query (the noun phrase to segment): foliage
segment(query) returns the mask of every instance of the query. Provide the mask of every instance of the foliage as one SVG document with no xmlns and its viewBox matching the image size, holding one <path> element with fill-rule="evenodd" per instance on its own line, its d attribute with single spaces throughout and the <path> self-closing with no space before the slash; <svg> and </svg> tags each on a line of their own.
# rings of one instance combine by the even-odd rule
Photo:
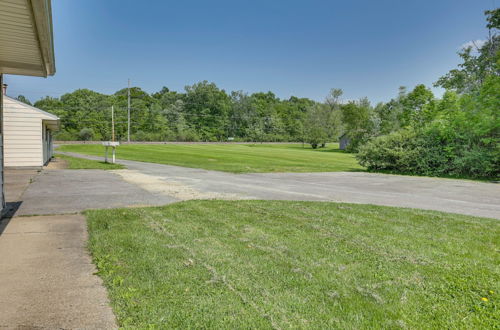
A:
<svg viewBox="0 0 500 330">
<path fill-rule="evenodd" d="M 399 119 L 401 127 L 404 127 L 412 125 L 420 125 L 433 117 L 434 109 L 434 96 L 430 89 L 428 89 L 425 85 L 421 84 L 415 87 L 411 92 L 402 97 L 400 101 L 402 105 L 402 112 Z"/>
<path fill-rule="evenodd" d="M 309 108 L 318 103 L 306 98 L 291 97 L 285 100 L 278 99 L 272 92 L 264 93 L 260 92 L 249 95 L 241 91 L 227 93 L 212 83 L 205 81 L 186 87 L 184 93 L 172 91 L 165 87 L 151 95 L 137 87 L 130 88 L 131 100 L 131 140 L 140 141 L 224 141 L 231 137 L 239 141 L 304 141 L 304 119 Z M 128 106 L 127 89 L 121 89 L 111 96 L 85 89 L 81 89 L 64 95 L 60 98 L 45 97 L 37 101 L 34 106 L 55 114 L 61 118 L 62 130 L 60 134 L 61 140 L 76 139 L 83 128 L 91 128 L 94 132 L 94 139 L 110 140 L 111 136 L 111 107 L 114 106 L 115 120 L 115 135 L 117 140 L 127 139 Z M 335 124 L 329 130 L 338 129 L 339 125 Z M 335 138 L 335 134 L 329 132 L 329 137 Z"/>
<path fill-rule="evenodd" d="M 415 125 L 374 139 L 361 147 L 357 157 L 361 165 L 373 170 L 388 170 L 402 173 L 439 176 L 446 175 L 475 178 L 498 178 L 500 174 L 500 122 L 498 114 L 500 107 L 500 77 L 490 75 L 481 87 L 478 95 L 471 96 L 467 94 L 460 96 L 452 92 L 446 92 L 441 101 L 436 102 L 436 116 L 422 125 Z"/>
<path fill-rule="evenodd" d="M 17 100 L 29 105 L 33 105 L 32 104 L 29 100 L 28 98 L 23 95 L 18 95 L 16 98 Z"/>
<path fill-rule="evenodd" d="M 350 140 L 348 147 L 348 151 L 357 151 L 360 145 L 365 143 L 378 132 L 380 126 L 375 112 L 367 98 L 363 98 L 358 101 L 351 101 L 341 107 L 341 117 L 345 132 Z"/>
<path fill-rule="evenodd" d="M 305 141 L 311 145 L 313 149 L 317 149 L 318 145 L 323 146 L 332 138 L 330 130 L 331 124 L 331 116 L 332 116 L 330 108 L 320 104 L 317 104 L 310 107 L 307 112 L 304 125 L 305 135 Z"/>
<path fill-rule="evenodd" d="M 161 207 L 86 211 L 90 251 L 108 292 L 119 326 L 132 329 L 189 329 L 193 328 L 230 329 L 250 328 L 265 329 L 303 328 L 312 329 L 387 329 L 398 328 L 421 329 L 494 329 L 498 323 L 499 294 L 498 241 L 500 226 L 499 220 L 422 210 L 340 203 L 281 201 L 212 201 L 185 201 Z"/>
<path fill-rule="evenodd" d="M 437 81 L 435 85 L 449 90 L 453 90 L 459 93 L 474 93 L 478 91 L 486 78 L 491 75 L 500 75 L 500 68 L 497 64 L 499 59 L 500 41 L 500 35 L 497 33 L 500 28 L 500 8 L 487 11 L 485 13 L 487 17 L 488 38 L 483 45 L 469 46 L 458 53 L 463 60 L 458 69 L 454 69 Z"/>
<path fill-rule="evenodd" d="M 437 176 L 453 176 L 475 178 L 489 178 L 498 179 L 500 175 L 500 52 L 499 48 L 500 40 L 497 34 L 500 9 L 486 12 L 490 31 L 489 38 L 482 47 L 478 47 L 476 55 L 470 47 L 460 53 L 463 63 L 439 80 L 436 84 L 448 89 L 440 100 L 435 99 L 431 91 L 422 85 L 418 85 L 411 93 L 401 92 L 398 98 L 378 107 L 376 111 L 381 120 L 381 134 L 388 134 L 376 137 L 359 148 L 357 157 L 361 164 L 372 170 L 385 170 L 402 173 Z"/>
<path fill-rule="evenodd" d="M 72 132 L 69 132 L 63 129 L 61 130 L 56 132 L 55 135 L 55 139 L 59 141 L 71 141 L 78 140 L 78 136 Z"/>
<path fill-rule="evenodd" d="M 83 141 L 89 141 L 93 139 L 94 133 L 93 129 L 89 128 L 82 128 L 78 134 L 79 139 Z"/>
<path fill-rule="evenodd" d="M 417 165 L 416 161 L 420 154 L 415 132 L 408 130 L 399 130 L 386 135 L 383 135 L 374 139 L 362 146 L 356 156 L 361 165 L 373 170 L 381 170 L 398 171 L 404 173 L 412 173 Z"/>
<path fill-rule="evenodd" d="M 189 118 L 188 122 L 190 127 L 195 129 L 203 141 L 220 141 L 224 139 L 225 133 L 228 126 L 228 114 L 230 107 L 230 99 L 224 90 L 219 89 L 214 83 L 205 81 L 186 87 L 186 91 L 184 105 L 185 116 Z"/>
</svg>

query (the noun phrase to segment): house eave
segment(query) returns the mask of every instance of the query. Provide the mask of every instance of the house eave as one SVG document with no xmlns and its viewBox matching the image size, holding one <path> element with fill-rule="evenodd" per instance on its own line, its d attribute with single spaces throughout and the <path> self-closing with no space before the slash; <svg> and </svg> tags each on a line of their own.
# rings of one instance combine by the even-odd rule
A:
<svg viewBox="0 0 500 330">
<path fill-rule="evenodd" d="M 44 119 L 43 118 L 42 123 L 45 124 L 50 130 L 54 131 L 58 131 L 60 128 L 60 120 L 58 119 L 54 120 Z"/>
<path fill-rule="evenodd" d="M 9 0 L 0 2 L 0 73 L 9 74 L 47 77 L 55 74 L 56 69 L 55 64 L 51 2 L 50 0 Z"/>
</svg>

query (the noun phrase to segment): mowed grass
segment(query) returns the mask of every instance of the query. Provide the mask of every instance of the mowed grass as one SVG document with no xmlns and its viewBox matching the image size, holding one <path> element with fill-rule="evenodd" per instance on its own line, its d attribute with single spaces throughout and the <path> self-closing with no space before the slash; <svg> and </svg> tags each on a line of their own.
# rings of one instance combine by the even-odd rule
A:
<svg viewBox="0 0 500 330">
<path fill-rule="evenodd" d="M 238 173 L 265 172 L 321 172 L 344 171 L 358 171 L 363 169 L 357 162 L 354 155 L 338 150 L 338 144 L 331 143 L 325 148 L 315 150 L 308 146 L 303 148 L 301 144 L 251 144 L 247 145 L 235 144 L 186 144 L 148 145 L 142 144 L 122 145 L 117 148 L 117 158 L 123 159 L 214 170 Z M 100 156 L 104 155 L 104 148 L 100 145 L 61 145 L 58 150 Z"/>
<path fill-rule="evenodd" d="M 460 328 L 469 329 L 492 328 L 499 325 L 499 255 L 500 229 L 498 220 L 418 210 L 364 205 L 316 202 L 272 201 L 189 201 L 161 207 L 87 211 L 90 251 L 106 286 L 120 326 L 127 328 L 207 328 L 215 329 L 279 328 Z"/>
<path fill-rule="evenodd" d="M 68 165 L 68 169 L 102 169 L 107 170 L 122 169 L 126 167 L 120 164 L 115 164 L 107 163 L 100 161 L 86 159 L 74 157 L 69 156 L 61 154 L 56 154 L 55 156 L 66 161 Z"/>
</svg>

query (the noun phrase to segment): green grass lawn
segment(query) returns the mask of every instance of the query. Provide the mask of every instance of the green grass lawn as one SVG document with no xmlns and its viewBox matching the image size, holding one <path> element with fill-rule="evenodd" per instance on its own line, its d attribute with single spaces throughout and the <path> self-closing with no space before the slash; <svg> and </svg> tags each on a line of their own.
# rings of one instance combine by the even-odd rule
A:
<svg viewBox="0 0 500 330">
<path fill-rule="evenodd" d="M 89 248 L 110 295 L 111 303 L 121 326 L 128 328 L 201 328 L 225 329 L 262 328 L 461 328 L 468 329 L 493 328 L 499 324 L 499 260 L 500 224 L 497 220 L 419 210 L 363 205 L 315 202 L 268 201 L 189 201 L 161 207 L 86 211 L 90 236 Z"/>
<path fill-rule="evenodd" d="M 112 164 L 94 160 L 83 159 L 60 154 L 55 154 L 56 158 L 65 159 L 68 163 L 68 169 L 100 169 L 109 170 L 120 169 L 125 168 L 122 164 Z"/>
<path fill-rule="evenodd" d="M 172 144 L 164 145 L 123 145 L 117 148 L 117 158 L 124 159 L 149 162 L 238 173 L 263 172 L 309 172 L 354 171 L 363 169 L 357 162 L 353 155 L 339 150 L 338 145 L 333 143 L 324 148 L 314 150 L 307 146 L 303 149 L 301 144 L 251 144 L 247 145 L 235 144 L 226 144 L 208 145 L 204 144 L 176 145 Z M 104 148 L 100 145 L 61 145 L 58 150 L 100 156 L 104 155 Z"/>
</svg>

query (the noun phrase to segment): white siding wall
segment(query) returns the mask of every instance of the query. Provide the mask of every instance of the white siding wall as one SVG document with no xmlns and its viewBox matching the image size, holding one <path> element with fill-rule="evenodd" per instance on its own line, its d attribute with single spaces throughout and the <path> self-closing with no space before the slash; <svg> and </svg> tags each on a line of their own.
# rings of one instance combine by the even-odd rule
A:
<svg viewBox="0 0 500 330">
<path fill-rule="evenodd" d="M 42 129 L 42 115 L 31 109 L 11 100 L 4 98 L 4 125 L 5 167 L 30 166 L 43 166 Z"/>
</svg>

